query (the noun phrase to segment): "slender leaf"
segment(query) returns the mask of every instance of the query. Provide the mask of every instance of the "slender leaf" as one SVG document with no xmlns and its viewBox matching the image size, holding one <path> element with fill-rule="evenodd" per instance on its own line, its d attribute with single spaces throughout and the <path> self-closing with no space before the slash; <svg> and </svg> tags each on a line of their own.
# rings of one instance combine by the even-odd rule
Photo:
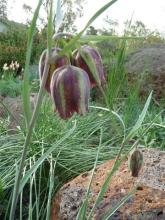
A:
<svg viewBox="0 0 165 220">
<path fill-rule="evenodd" d="M 92 209 L 91 210 L 91 211 L 88 218 L 86 219 L 88 220 L 92 220 L 92 218 L 95 208 L 98 206 L 102 199 L 109 185 L 111 179 L 113 175 L 117 170 L 121 164 L 122 161 L 121 160 L 119 161 L 120 160 L 116 161 L 116 162 L 107 176 L 105 182 L 104 182 L 100 191 L 96 199 Z"/>
<path fill-rule="evenodd" d="M 103 131 L 104 130 L 100 129 L 100 140 L 98 148 L 96 157 L 93 170 L 92 171 L 91 177 L 88 188 L 85 199 L 82 205 L 79 210 L 78 214 L 76 218 L 76 220 L 82 220 L 80 219 L 84 220 L 86 217 L 86 211 L 88 204 L 89 195 L 92 183 L 94 177 L 94 173 L 96 169 L 97 164 L 100 150 L 102 142 Z"/>
<path fill-rule="evenodd" d="M 69 130 L 67 134 L 63 137 L 55 144 L 46 151 L 36 162 L 31 168 L 31 169 L 27 171 L 25 175 L 22 179 L 20 183 L 19 192 L 20 193 L 29 179 L 30 177 L 38 168 L 48 156 L 52 153 L 54 149 L 69 137 L 73 133 L 76 128 L 76 121 L 74 125 L 71 130 Z M 56 160 L 57 160 L 59 153 L 56 158 Z"/>
<path fill-rule="evenodd" d="M 127 140 L 131 139 L 136 133 L 138 129 L 139 129 L 143 122 L 148 109 L 149 105 L 151 101 L 152 96 L 152 92 L 151 92 L 148 98 L 142 111 L 140 115 L 139 114 L 139 118 L 136 123 L 131 130 L 127 136 L 126 139 Z"/>
<path fill-rule="evenodd" d="M 31 117 L 31 113 L 30 96 L 29 78 L 29 69 L 30 61 L 32 50 L 33 38 L 35 33 L 36 27 L 36 23 L 40 9 L 42 2 L 42 0 L 39 0 L 36 10 L 35 10 L 33 18 L 31 24 L 28 34 L 27 50 L 26 55 L 25 67 L 24 76 L 23 85 L 23 89 L 22 93 L 23 103 L 25 118 L 26 127 L 28 128 L 29 126 L 30 121 Z"/>
<path fill-rule="evenodd" d="M 94 20 L 98 17 L 107 9 L 116 2 L 117 2 L 117 0 L 113 0 L 111 1 L 103 6 L 103 7 L 96 12 L 87 23 L 81 32 L 73 38 L 72 39 L 64 48 L 60 53 L 60 55 L 64 55 L 68 50 L 72 49 L 75 44 L 80 38 L 87 28 L 91 25 Z"/>
<path fill-rule="evenodd" d="M 122 161 L 121 158 L 120 160 L 116 160 L 111 170 L 107 176 L 105 182 L 104 182 L 102 187 L 97 197 L 92 209 L 88 218 L 88 220 L 91 220 L 95 209 L 98 206 L 102 199 L 106 191 L 108 186 L 109 186 L 110 181 L 114 173 L 116 172 L 120 165 Z M 151 100 L 152 94 L 152 92 L 151 92 L 146 102 L 143 110 L 139 117 L 139 120 L 138 120 L 133 128 L 129 134 L 125 139 L 125 141 L 131 140 L 129 139 L 133 137 L 133 136 L 137 130 L 141 125 L 143 121 L 149 106 Z M 118 158 L 119 157 L 121 153 L 121 149 L 120 149 L 118 154 Z M 123 141 L 122 147 L 124 146 L 124 142 Z"/>
</svg>

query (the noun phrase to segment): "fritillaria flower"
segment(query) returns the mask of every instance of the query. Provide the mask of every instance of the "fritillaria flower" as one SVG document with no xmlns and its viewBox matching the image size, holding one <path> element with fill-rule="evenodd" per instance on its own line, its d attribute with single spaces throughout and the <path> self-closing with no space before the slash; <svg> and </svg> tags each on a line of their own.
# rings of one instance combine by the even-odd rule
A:
<svg viewBox="0 0 165 220">
<path fill-rule="evenodd" d="M 53 74 L 51 81 L 51 95 L 55 104 L 56 109 L 62 119 L 66 119 L 70 118 L 76 111 L 79 115 L 84 115 L 88 110 L 88 104 L 90 93 L 90 83 L 89 78 L 86 72 L 83 70 L 77 67 L 71 65 L 67 65 L 57 69 Z"/>
<path fill-rule="evenodd" d="M 142 167 L 143 163 L 143 156 L 142 152 L 138 149 L 134 149 L 130 154 L 128 162 L 129 168 L 131 172 L 133 177 L 138 177 L 138 175 Z"/>
<path fill-rule="evenodd" d="M 81 68 L 87 72 L 90 80 L 91 85 L 91 89 L 92 88 L 99 84 L 99 85 L 103 85 L 105 83 L 105 79 L 103 67 L 102 61 L 101 57 L 99 53 L 96 49 L 92 47 L 87 45 L 83 45 L 80 51 L 77 50 L 73 52 L 74 61 L 74 65 Z M 90 62 L 94 65 L 95 71 L 96 69 L 95 73 L 92 72 L 89 66 L 89 62 L 88 65 L 84 58 L 87 57 L 89 61 L 90 58 Z"/>
<path fill-rule="evenodd" d="M 48 92 L 50 93 L 50 84 L 52 75 L 54 71 L 58 68 L 67 64 L 69 64 L 69 60 L 68 59 L 66 55 L 65 57 L 65 55 L 61 57 L 60 55 L 59 57 L 59 52 L 62 50 L 59 48 L 52 48 L 51 56 L 50 61 L 50 65 L 48 73 L 48 76 L 46 81 L 45 88 L 47 91 Z M 42 79 L 42 78 L 44 70 L 45 63 L 47 50 L 44 50 L 42 54 L 41 55 L 39 63 L 39 75 L 41 81 Z"/>
</svg>

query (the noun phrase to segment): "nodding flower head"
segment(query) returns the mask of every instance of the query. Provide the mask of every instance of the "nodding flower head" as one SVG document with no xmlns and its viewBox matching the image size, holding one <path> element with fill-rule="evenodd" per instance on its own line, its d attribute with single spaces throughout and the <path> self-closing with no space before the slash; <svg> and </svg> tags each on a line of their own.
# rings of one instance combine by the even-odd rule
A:
<svg viewBox="0 0 165 220">
<path fill-rule="evenodd" d="M 65 56 L 59 56 L 59 52 L 62 50 L 59 48 L 52 48 L 50 60 L 50 66 L 48 72 L 47 80 L 46 81 L 45 88 L 49 94 L 50 92 L 50 84 L 52 75 L 54 71 L 58 68 L 63 66 L 67 64 L 69 64 L 69 60 L 68 60 L 67 56 L 63 55 Z M 42 79 L 46 58 L 47 49 L 46 51 L 45 49 L 41 55 L 39 63 L 39 72 L 40 82 Z"/>
<path fill-rule="evenodd" d="M 105 83 L 105 79 L 103 67 L 102 61 L 101 57 L 99 53 L 96 49 L 92 47 L 87 45 L 83 45 L 78 52 L 78 50 L 73 51 L 73 61 L 74 65 L 81 68 L 87 72 L 90 80 L 91 86 L 91 88 L 95 87 L 97 85 L 102 85 Z M 90 67 L 89 63 L 87 63 L 87 60 L 89 60 L 92 65 L 95 65 Z M 96 70 L 94 71 L 96 72 L 91 71 L 91 68 Z"/>
<path fill-rule="evenodd" d="M 138 149 L 134 149 L 130 154 L 129 161 L 128 159 L 129 167 L 129 168 L 131 172 L 133 177 L 138 177 L 139 172 L 142 167 L 143 161 L 143 156 L 142 152 Z"/>
<path fill-rule="evenodd" d="M 90 93 L 90 83 L 89 78 L 86 72 L 83 70 L 77 67 L 70 65 L 66 65 L 54 71 L 51 81 L 51 95 L 53 99 L 57 112 L 58 110 L 59 116 L 63 119 L 67 119 L 71 117 L 72 117 L 73 113 L 76 112 L 80 115 L 84 115 L 88 110 L 88 104 Z"/>
</svg>

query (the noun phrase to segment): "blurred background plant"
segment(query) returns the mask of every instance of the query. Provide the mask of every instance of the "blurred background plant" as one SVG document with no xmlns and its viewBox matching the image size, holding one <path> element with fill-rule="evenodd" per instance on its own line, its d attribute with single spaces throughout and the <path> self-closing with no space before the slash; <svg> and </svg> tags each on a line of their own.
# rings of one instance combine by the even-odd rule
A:
<svg viewBox="0 0 165 220">
<path fill-rule="evenodd" d="M 92 169 L 94 164 L 100 139 L 100 128 L 103 128 L 103 134 L 98 161 L 98 165 L 117 156 L 120 144 L 123 139 L 123 127 L 119 122 L 109 117 L 109 113 L 99 109 L 91 108 L 88 114 L 84 117 L 75 116 L 66 122 L 60 120 L 57 114 L 53 112 L 52 102 L 46 93 L 40 110 L 39 115 L 25 163 L 23 175 L 27 175 L 26 184 L 22 191 L 17 208 L 16 215 L 17 219 L 41 219 L 45 220 L 49 211 L 51 199 L 54 193 L 68 181 L 83 172 Z M 139 96 L 140 83 L 134 82 L 130 85 L 125 68 L 124 63 L 128 54 L 137 48 L 157 43 L 164 43 L 164 39 L 157 33 L 150 31 L 141 22 L 137 22 L 129 27 L 126 33 L 130 36 L 140 39 L 132 38 L 128 40 L 119 38 L 116 30 L 118 22 L 110 20 L 107 16 L 105 26 L 100 31 L 91 25 L 87 31 L 87 36 L 94 35 L 95 39 L 93 43 L 97 46 L 103 60 L 106 75 L 107 83 L 105 90 L 109 105 L 122 118 L 128 133 L 137 121 L 145 103 L 145 99 Z M 5 119 L 0 117 L 0 191 L 2 191 L 0 198 L 0 215 L 2 219 L 9 219 L 9 212 L 16 168 L 21 156 L 22 147 L 25 137 L 23 132 L 20 128 L 15 131 L 15 134 L 11 134 L 8 127 L 10 119 L 10 114 Z M 125 146 L 123 153 L 127 152 L 135 141 L 139 139 L 139 144 L 143 147 L 156 147 L 163 150 L 165 149 L 165 117 L 163 103 L 152 102 L 143 124 L 138 131 L 135 137 L 129 142 Z M 17 24 L 13 24 L 7 33 L 0 33 L 0 70 L 3 74 L 3 66 L 8 72 L 8 67 L 12 60 L 17 60 L 17 63 L 24 67 L 27 41 L 27 28 L 30 25 L 27 20 L 27 26 L 21 27 L 21 30 L 16 28 L 12 29 Z M 42 30 L 35 30 L 33 47 L 29 70 L 30 74 L 30 86 L 31 92 L 38 92 L 40 85 L 38 78 L 38 62 L 40 54 L 46 46 L 47 42 L 47 28 L 45 24 Z M 21 94 L 22 88 L 22 82 L 17 79 L 4 78 L 0 80 L 0 93 L 4 96 L 16 96 Z M 65 18 L 65 22 L 61 28 L 62 30 L 76 32 L 74 24 L 75 14 L 68 11 L 72 9 L 73 4 L 70 0 L 62 2 L 68 4 L 68 10 L 66 9 Z M 91 105 L 104 107 L 105 103 L 99 90 L 94 88 L 92 91 L 93 95 Z M 40 163 L 38 163 L 36 168 L 31 173 L 26 174 L 36 163 L 52 146 L 54 151 Z M 76 118 L 78 121 L 76 129 L 70 137 L 60 142 L 60 140 L 71 130 Z M 104 41 L 102 35 L 110 37 Z M 30 8 L 26 7 L 28 13 L 32 13 Z M 78 6 L 81 14 L 81 4 Z M 83 1 L 74 1 L 78 3 Z M 44 9 L 47 10 L 47 4 Z"/>
<path fill-rule="evenodd" d="M 21 81 L 23 78 L 23 72 L 24 70 L 17 61 L 13 62 L 13 61 L 9 64 L 5 63 L 3 66 L 3 72 L 1 76 L 2 79 L 5 80 L 11 80 L 16 78 L 18 77 Z"/>
</svg>

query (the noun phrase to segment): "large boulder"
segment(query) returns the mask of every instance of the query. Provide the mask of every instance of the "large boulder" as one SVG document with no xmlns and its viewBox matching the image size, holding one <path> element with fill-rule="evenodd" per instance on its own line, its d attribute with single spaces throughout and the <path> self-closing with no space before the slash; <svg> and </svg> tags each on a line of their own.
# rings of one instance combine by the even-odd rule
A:
<svg viewBox="0 0 165 220">
<path fill-rule="evenodd" d="M 94 220 L 101 220 L 103 216 L 106 212 L 110 210 L 125 196 L 130 192 L 134 185 L 138 183 L 137 191 L 133 195 L 126 203 L 109 218 L 109 220 L 156 220 L 164 220 L 165 218 L 165 153 L 158 150 L 152 149 L 143 149 L 144 160 L 144 164 L 142 169 L 138 177 L 132 177 L 130 172 L 128 169 L 128 164 L 125 160 L 113 177 L 111 182 L 102 201 L 96 209 L 94 215 Z M 76 216 L 84 198 L 90 180 L 91 172 L 86 172 L 64 185 L 55 196 L 53 200 L 52 207 L 52 211 L 51 220 L 75 220 Z M 90 194 L 91 196 L 89 201 L 88 212 L 89 212 L 102 185 L 105 179 L 107 174 L 112 167 L 114 160 L 111 160 L 97 167 L 92 185 Z"/>
<path fill-rule="evenodd" d="M 141 93 L 149 92 L 149 90 L 154 90 L 155 95 L 157 98 L 161 98 L 165 97 L 165 46 L 164 44 L 160 44 L 158 45 L 152 45 L 149 47 L 139 49 L 132 53 L 128 55 L 125 65 L 126 71 L 128 73 L 130 81 L 136 81 L 136 85 L 137 83 L 137 79 L 141 85 Z"/>
</svg>

